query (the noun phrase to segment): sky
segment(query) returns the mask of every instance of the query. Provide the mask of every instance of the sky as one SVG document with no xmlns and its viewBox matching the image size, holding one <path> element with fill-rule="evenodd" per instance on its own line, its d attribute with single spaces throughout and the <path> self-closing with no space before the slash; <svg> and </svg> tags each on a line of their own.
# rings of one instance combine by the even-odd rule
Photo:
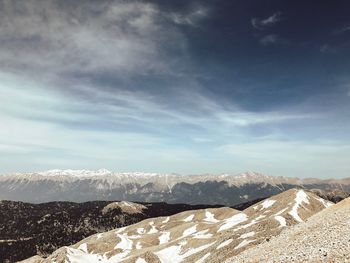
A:
<svg viewBox="0 0 350 263">
<path fill-rule="evenodd" d="M 99 0 L 54 1 L 50 0 L 0 0 L 0 173 L 39 171 L 51 169 L 94 169 L 105 168 L 117 172 L 136 171 L 190 174 L 213 173 L 237 173 L 247 171 L 256 171 L 272 175 L 329 178 L 350 177 L 350 1 L 252 0 L 156 0 L 145 1 Z"/>
</svg>

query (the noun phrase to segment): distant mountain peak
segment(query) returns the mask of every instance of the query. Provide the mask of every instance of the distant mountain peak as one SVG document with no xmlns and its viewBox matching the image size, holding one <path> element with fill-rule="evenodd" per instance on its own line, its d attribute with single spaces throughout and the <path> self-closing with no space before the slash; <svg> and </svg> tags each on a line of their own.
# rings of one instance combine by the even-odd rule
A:
<svg viewBox="0 0 350 263">
<path fill-rule="evenodd" d="M 251 171 L 246 171 L 248 172 L 244 172 L 238 175 L 237 176 L 237 177 L 248 178 L 269 178 L 273 177 L 259 172 Z"/>
<path fill-rule="evenodd" d="M 111 174 L 113 173 L 108 170 L 103 168 L 95 171 L 89 170 L 82 169 L 84 170 L 76 170 L 68 169 L 64 170 L 60 169 L 54 169 L 40 172 L 36 173 L 39 174 L 43 176 L 74 176 L 78 177 L 93 176 L 98 176 Z"/>
</svg>

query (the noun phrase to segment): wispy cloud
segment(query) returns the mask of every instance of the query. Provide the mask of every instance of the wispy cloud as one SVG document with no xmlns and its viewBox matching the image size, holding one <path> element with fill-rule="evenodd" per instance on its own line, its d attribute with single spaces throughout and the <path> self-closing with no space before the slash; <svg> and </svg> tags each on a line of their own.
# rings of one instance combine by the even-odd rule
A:
<svg viewBox="0 0 350 263">
<path fill-rule="evenodd" d="M 333 34 L 340 34 L 350 31 L 350 25 L 346 25 L 348 26 L 345 26 L 341 28 L 334 30 Z"/>
<path fill-rule="evenodd" d="M 131 73 L 145 74 L 154 73 L 171 72 L 172 64 L 176 62 L 166 55 L 166 48 L 171 49 L 173 42 L 181 57 L 181 46 L 184 41 L 183 35 L 169 24 L 165 24 L 162 18 L 168 15 L 163 12 L 154 4 L 135 1 L 104 1 L 103 3 L 91 1 L 82 2 L 78 1 L 63 5 L 56 1 L 50 1 L 40 2 L 29 0 L 24 3 L 20 1 L 3 1 L 0 13 L 0 39 L 2 43 L 0 48 L 1 70 L 8 71 L 26 73 L 32 76 L 42 76 L 73 75 L 85 73 L 107 72 L 113 72 L 119 76 L 126 76 Z"/>
<path fill-rule="evenodd" d="M 257 18 L 255 17 L 251 19 L 251 25 L 256 29 L 263 30 L 267 28 L 272 26 L 282 20 L 282 14 L 281 12 L 277 12 L 268 17 L 263 19 Z"/>
<path fill-rule="evenodd" d="M 174 12 L 169 14 L 169 17 L 174 23 L 182 25 L 198 26 L 198 22 L 204 18 L 208 15 L 208 9 L 202 6 L 198 6 L 193 7 L 190 11 L 186 13 L 182 13 Z"/>
<path fill-rule="evenodd" d="M 193 172 L 211 172 L 214 166 L 210 166 L 216 159 L 214 150 L 217 144 L 226 144 L 252 138 L 247 132 L 252 125 L 272 125 L 314 119 L 317 115 L 294 112 L 248 112 L 237 108 L 228 108 L 201 94 L 192 93 L 186 95 L 192 98 L 193 110 L 180 110 L 162 105 L 155 99 L 144 97 L 141 93 L 115 94 L 104 94 L 118 97 L 120 104 L 97 103 L 65 96 L 52 89 L 46 90 L 27 80 L 1 75 L 0 93 L 6 94 L 7 100 L 0 105 L 0 123 L 7 129 L 0 129 L 0 165 L 7 171 L 20 166 L 29 169 L 70 168 L 87 168 L 94 169 L 105 167 L 116 170 L 139 170 L 188 173 Z M 219 156 L 226 162 L 219 165 L 224 169 L 231 161 Z M 98 96 L 104 96 L 102 92 Z"/>
<path fill-rule="evenodd" d="M 275 44 L 280 41 L 280 40 L 277 35 L 273 34 L 268 34 L 270 35 L 266 35 L 262 37 L 259 41 L 261 44 L 266 46 L 269 45 Z"/>
<path fill-rule="evenodd" d="M 336 108 L 319 107 L 328 99 L 317 100 L 320 92 L 313 94 L 314 101 L 309 101 L 303 96 L 293 103 L 283 101 L 286 90 L 292 90 L 292 96 L 302 90 L 290 82 L 275 81 L 275 76 L 282 72 L 275 68 L 283 64 L 267 61 L 269 70 L 254 71 L 266 64 L 255 65 L 247 63 L 246 58 L 254 63 L 261 58 L 258 51 L 247 49 L 245 56 L 235 56 L 235 48 L 225 34 L 218 44 L 211 36 L 219 34 L 200 29 L 202 23 L 219 9 L 193 4 L 192 0 L 184 6 L 162 5 L 163 1 L 67 1 L 64 5 L 59 1 L 16 0 L 0 1 L 0 97 L 4 98 L 0 104 L 0 166 L 2 170 L 13 170 L 20 166 L 24 169 L 73 168 L 96 168 L 105 167 L 114 170 L 137 170 L 174 172 L 216 172 L 224 168 L 231 172 L 233 155 L 227 153 L 228 145 L 240 145 L 244 154 L 243 144 L 252 141 L 260 145 L 264 141 L 293 144 L 296 139 L 308 135 L 323 137 L 323 129 L 329 128 L 329 133 L 347 129 L 340 125 L 333 125 L 332 120 L 341 121 Z M 282 20 L 282 14 L 278 12 L 266 18 L 252 18 L 252 25 L 257 29 L 263 30 L 271 27 Z M 255 32 L 262 45 L 280 44 L 280 36 L 266 31 Z M 240 71 L 239 76 L 233 75 L 223 81 L 221 71 Z M 237 170 L 255 169 L 241 161 L 234 163 Z M 194 42 L 192 38 L 193 31 L 199 32 Z M 245 78 L 255 79 L 246 85 Z M 223 145 L 222 151 L 216 151 L 218 145 Z M 209 82 L 201 81 L 202 73 Z M 269 150 L 282 151 L 281 146 Z M 221 21 L 227 24 L 227 16 Z M 273 151 L 270 156 L 278 157 Z M 247 70 L 245 65 L 255 69 Z M 272 157 L 267 160 L 273 164 Z M 186 35 L 190 30 L 191 36 Z"/>
</svg>

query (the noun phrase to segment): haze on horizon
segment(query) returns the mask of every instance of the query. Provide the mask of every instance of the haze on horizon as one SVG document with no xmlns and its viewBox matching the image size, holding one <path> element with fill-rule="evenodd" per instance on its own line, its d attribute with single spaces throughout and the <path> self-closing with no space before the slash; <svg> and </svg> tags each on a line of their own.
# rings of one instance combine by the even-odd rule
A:
<svg viewBox="0 0 350 263">
<path fill-rule="evenodd" d="M 0 0 L 0 173 L 56 169 L 95 169 L 104 168 L 114 171 L 174 172 L 185 174 L 214 173 L 237 173 L 250 170 L 275 175 L 328 178 L 349 177 L 350 137 L 350 3 L 344 0 L 335 1 L 258 1 L 190 0 L 108 1 Z"/>
</svg>

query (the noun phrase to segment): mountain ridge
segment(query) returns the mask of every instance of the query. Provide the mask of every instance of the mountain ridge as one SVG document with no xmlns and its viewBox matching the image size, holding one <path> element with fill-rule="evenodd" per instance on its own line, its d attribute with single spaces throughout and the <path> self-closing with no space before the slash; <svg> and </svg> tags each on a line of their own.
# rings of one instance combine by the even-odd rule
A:
<svg viewBox="0 0 350 263">
<path fill-rule="evenodd" d="M 120 200 L 140 202 L 157 202 L 199 204 L 218 204 L 229 206 L 277 194 L 296 187 L 307 189 L 339 189 L 350 193 L 350 178 L 340 179 L 303 179 L 280 176 L 276 177 L 255 172 L 247 172 L 236 175 L 223 174 L 219 175 L 190 175 L 147 173 L 116 173 L 101 169 L 97 171 L 81 170 L 53 170 L 36 173 L 17 173 L 0 176 L 0 199 L 40 203 L 54 201 L 63 201 L 82 202 L 98 200 Z"/>
<path fill-rule="evenodd" d="M 207 178 L 221 180 L 226 179 L 230 179 L 229 182 L 234 182 L 235 180 L 239 180 L 244 183 L 250 180 L 263 180 L 271 182 L 275 181 L 279 184 L 289 182 L 298 183 L 303 184 L 303 183 L 326 182 L 330 183 L 331 182 L 337 183 L 342 182 L 350 182 L 350 177 L 340 178 L 339 179 L 329 178 L 322 179 L 311 177 L 304 178 L 284 176 L 276 176 L 254 171 L 248 171 L 236 174 L 223 173 L 217 174 L 206 173 L 202 174 L 189 174 L 167 173 L 145 172 L 114 172 L 103 168 L 96 170 L 92 170 L 54 169 L 45 171 L 33 172 L 25 172 L 5 173 L 0 175 L 0 179 L 5 178 L 21 178 L 26 177 L 32 179 L 38 179 L 41 177 L 52 177 L 52 179 L 62 179 L 59 177 L 76 178 L 78 179 L 83 178 L 89 178 L 106 176 L 112 178 L 125 177 L 123 178 L 134 177 L 147 177 L 151 178 L 168 177 L 179 178 L 191 182 L 195 181 L 201 178 Z"/>
<path fill-rule="evenodd" d="M 1 200 L 0 205 L 0 262 L 13 262 L 24 259 L 37 254 L 44 256 L 49 254 L 60 247 L 73 244 L 90 235 L 111 230 L 118 227 L 123 227 L 151 217 L 166 216 L 188 210 L 208 208 L 221 206 L 154 203 L 135 203 L 123 201 L 92 201 L 83 203 L 65 202 L 54 202 L 35 204 L 13 201 Z"/>
<path fill-rule="evenodd" d="M 205 262 L 220 262 L 238 254 L 247 249 L 280 234 L 284 230 L 303 222 L 311 216 L 334 204 L 317 196 L 312 192 L 299 189 L 292 189 L 266 199 L 249 207 L 243 211 L 239 211 L 226 207 L 195 210 L 182 212 L 171 216 L 146 219 L 136 224 L 91 236 L 69 247 L 63 247 L 55 251 L 52 255 L 45 259 L 36 257 L 24 262 L 48 263 L 53 262 L 59 263 L 64 262 L 115 262 L 132 263 L 139 262 L 156 263 Z"/>
</svg>

